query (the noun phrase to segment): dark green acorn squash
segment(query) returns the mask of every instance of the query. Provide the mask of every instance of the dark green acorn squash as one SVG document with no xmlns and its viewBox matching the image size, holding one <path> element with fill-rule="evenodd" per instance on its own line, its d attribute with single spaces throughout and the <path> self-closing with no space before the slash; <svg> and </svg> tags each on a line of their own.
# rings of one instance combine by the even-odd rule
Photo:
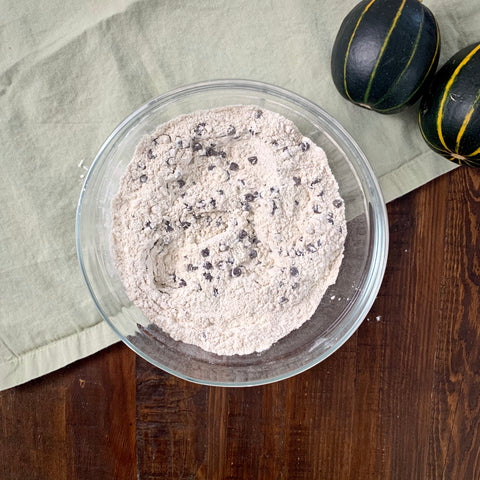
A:
<svg viewBox="0 0 480 480">
<path fill-rule="evenodd" d="M 336 37 L 331 58 L 331 68 L 334 84 L 343 97 L 356 104 L 381 113 L 394 113 L 413 103 L 421 97 L 422 89 L 433 75 L 437 66 L 440 48 L 440 37 L 437 23 L 431 11 L 418 0 L 363 0 L 345 18 Z"/>
<path fill-rule="evenodd" d="M 448 60 L 442 68 L 437 72 L 425 93 L 420 106 L 419 119 L 420 129 L 425 140 L 432 149 L 455 163 L 480 167 L 480 43 L 476 43 L 461 50 Z"/>
</svg>

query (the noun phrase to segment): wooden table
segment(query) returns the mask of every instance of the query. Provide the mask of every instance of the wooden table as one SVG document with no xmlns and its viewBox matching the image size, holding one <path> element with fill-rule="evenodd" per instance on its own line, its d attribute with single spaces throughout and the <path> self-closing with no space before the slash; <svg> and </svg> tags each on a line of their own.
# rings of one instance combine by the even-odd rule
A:
<svg viewBox="0 0 480 480">
<path fill-rule="evenodd" d="M 390 252 L 385 278 L 377 300 L 356 334 L 338 351 L 322 363 L 297 377 L 266 386 L 251 388 L 212 388 L 191 384 L 156 369 L 119 344 L 50 375 L 0 393 L 0 479 L 9 479 L 323 479 L 480 479 L 480 271 L 480 172 L 462 167 L 389 204 L 390 232 Z"/>
</svg>

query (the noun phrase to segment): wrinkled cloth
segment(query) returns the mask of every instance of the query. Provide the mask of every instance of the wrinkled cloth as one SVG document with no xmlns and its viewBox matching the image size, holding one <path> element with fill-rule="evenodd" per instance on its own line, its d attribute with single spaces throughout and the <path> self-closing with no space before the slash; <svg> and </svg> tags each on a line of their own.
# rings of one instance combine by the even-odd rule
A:
<svg viewBox="0 0 480 480">
<path fill-rule="evenodd" d="M 291 90 L 320 105 L 343 124 L 364 151 L 378 177 L 387 202 L 450 170 L 454 166 L 429 150 L 418 132 L 415 107 L 396 115 L 383 116 L 349 104 L 336 91 L 330 75 L 330 53 L 339 24 L 356 1 L 312 0 L 228 1 L 120 0 L 101 2 L 94 0 L 51 0 L 39 3 L 29 0 L 0 0 L 0 157 L 2 176 L 0 195 L 0 389 L 11 387 L 52 371 L 95 352 L 119 340 L 97 311 L 82 278 L 75 251 L 75 212 L 86 169 L 106 137 L 121 120 L 146 101 L 176 87 L 198 81 L 223 78 L 241 78 L 265 81 Z M 438 19 L 442 35 L 441 63 L 462 47 L 479 40 L 480 15 L 477 0 L 465 0 L 454 5 L 446 0 L 425 0 Z"/>
</svg>

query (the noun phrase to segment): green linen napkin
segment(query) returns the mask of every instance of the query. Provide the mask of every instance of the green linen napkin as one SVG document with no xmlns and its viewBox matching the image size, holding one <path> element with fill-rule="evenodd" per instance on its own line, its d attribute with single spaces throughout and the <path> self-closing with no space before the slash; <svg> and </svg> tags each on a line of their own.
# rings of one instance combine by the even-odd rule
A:
<svg viewBox="0 0 480 480">
<path fill-rule="evenodd" d="M 338 26 L 356 1 L 314 0 L 226 0 L 142 1 L 50 0 L 46 2 L 0 0 L 0 155 L 2 178 L 0 193 L 0 390 L 22 383 L 95 352 L 118 340 L 97 312 L 82 279 L 75 252 L 75 210 L 85 172 L 105 138 L 122 119 L 148 99 L 191 82 L 219 78 L 244 78 L 265 81 L 290 89 L 314 101 L 339 120 L 360 144 L 379 178 L 387 202 L 450 170 L 453 165 L 429 151 L 416 128 L 416 108 L 389 118 L 349 105 L 335 90 L 330 75 L 329 56 Z M 476 40 L 480 18 L 477 0 L 467 0 L 453 4 L 448 0 L 425 1 L 435 11 L 442 33 L 442 61 L 462 47 Z"/>
</svg>

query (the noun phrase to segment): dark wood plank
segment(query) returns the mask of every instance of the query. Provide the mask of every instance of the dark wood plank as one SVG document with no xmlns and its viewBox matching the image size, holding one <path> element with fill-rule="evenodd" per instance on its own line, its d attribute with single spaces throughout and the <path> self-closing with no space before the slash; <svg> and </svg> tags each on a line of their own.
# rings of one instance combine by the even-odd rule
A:
<svg viewBox="0 0 480 480">
<path fill-rule="evenodd" d="M 433 387 L 433 405 L 428 478 L 437 479 L 480 479 L 480 256 L 480 172 L 472 169 L 461 169 L 452 174 L 448 200 L 448 212 L 446 236 L 447 241 L 442 260 L 444 272 L 441 288 L 441 301 L 439 319 L 437 356 L 435 360 L 435 375 Z"/>
<path fill-rule="evenodd" d="M 130 480 L 136 478 L 135 429 L 135 356 L 124 344 L 118 344 L 97 354 L 44 377 L 0 393 L 0 478 L 9 480 L 40 479 L 79 479 L 110 478 Z"/>
</svg>

